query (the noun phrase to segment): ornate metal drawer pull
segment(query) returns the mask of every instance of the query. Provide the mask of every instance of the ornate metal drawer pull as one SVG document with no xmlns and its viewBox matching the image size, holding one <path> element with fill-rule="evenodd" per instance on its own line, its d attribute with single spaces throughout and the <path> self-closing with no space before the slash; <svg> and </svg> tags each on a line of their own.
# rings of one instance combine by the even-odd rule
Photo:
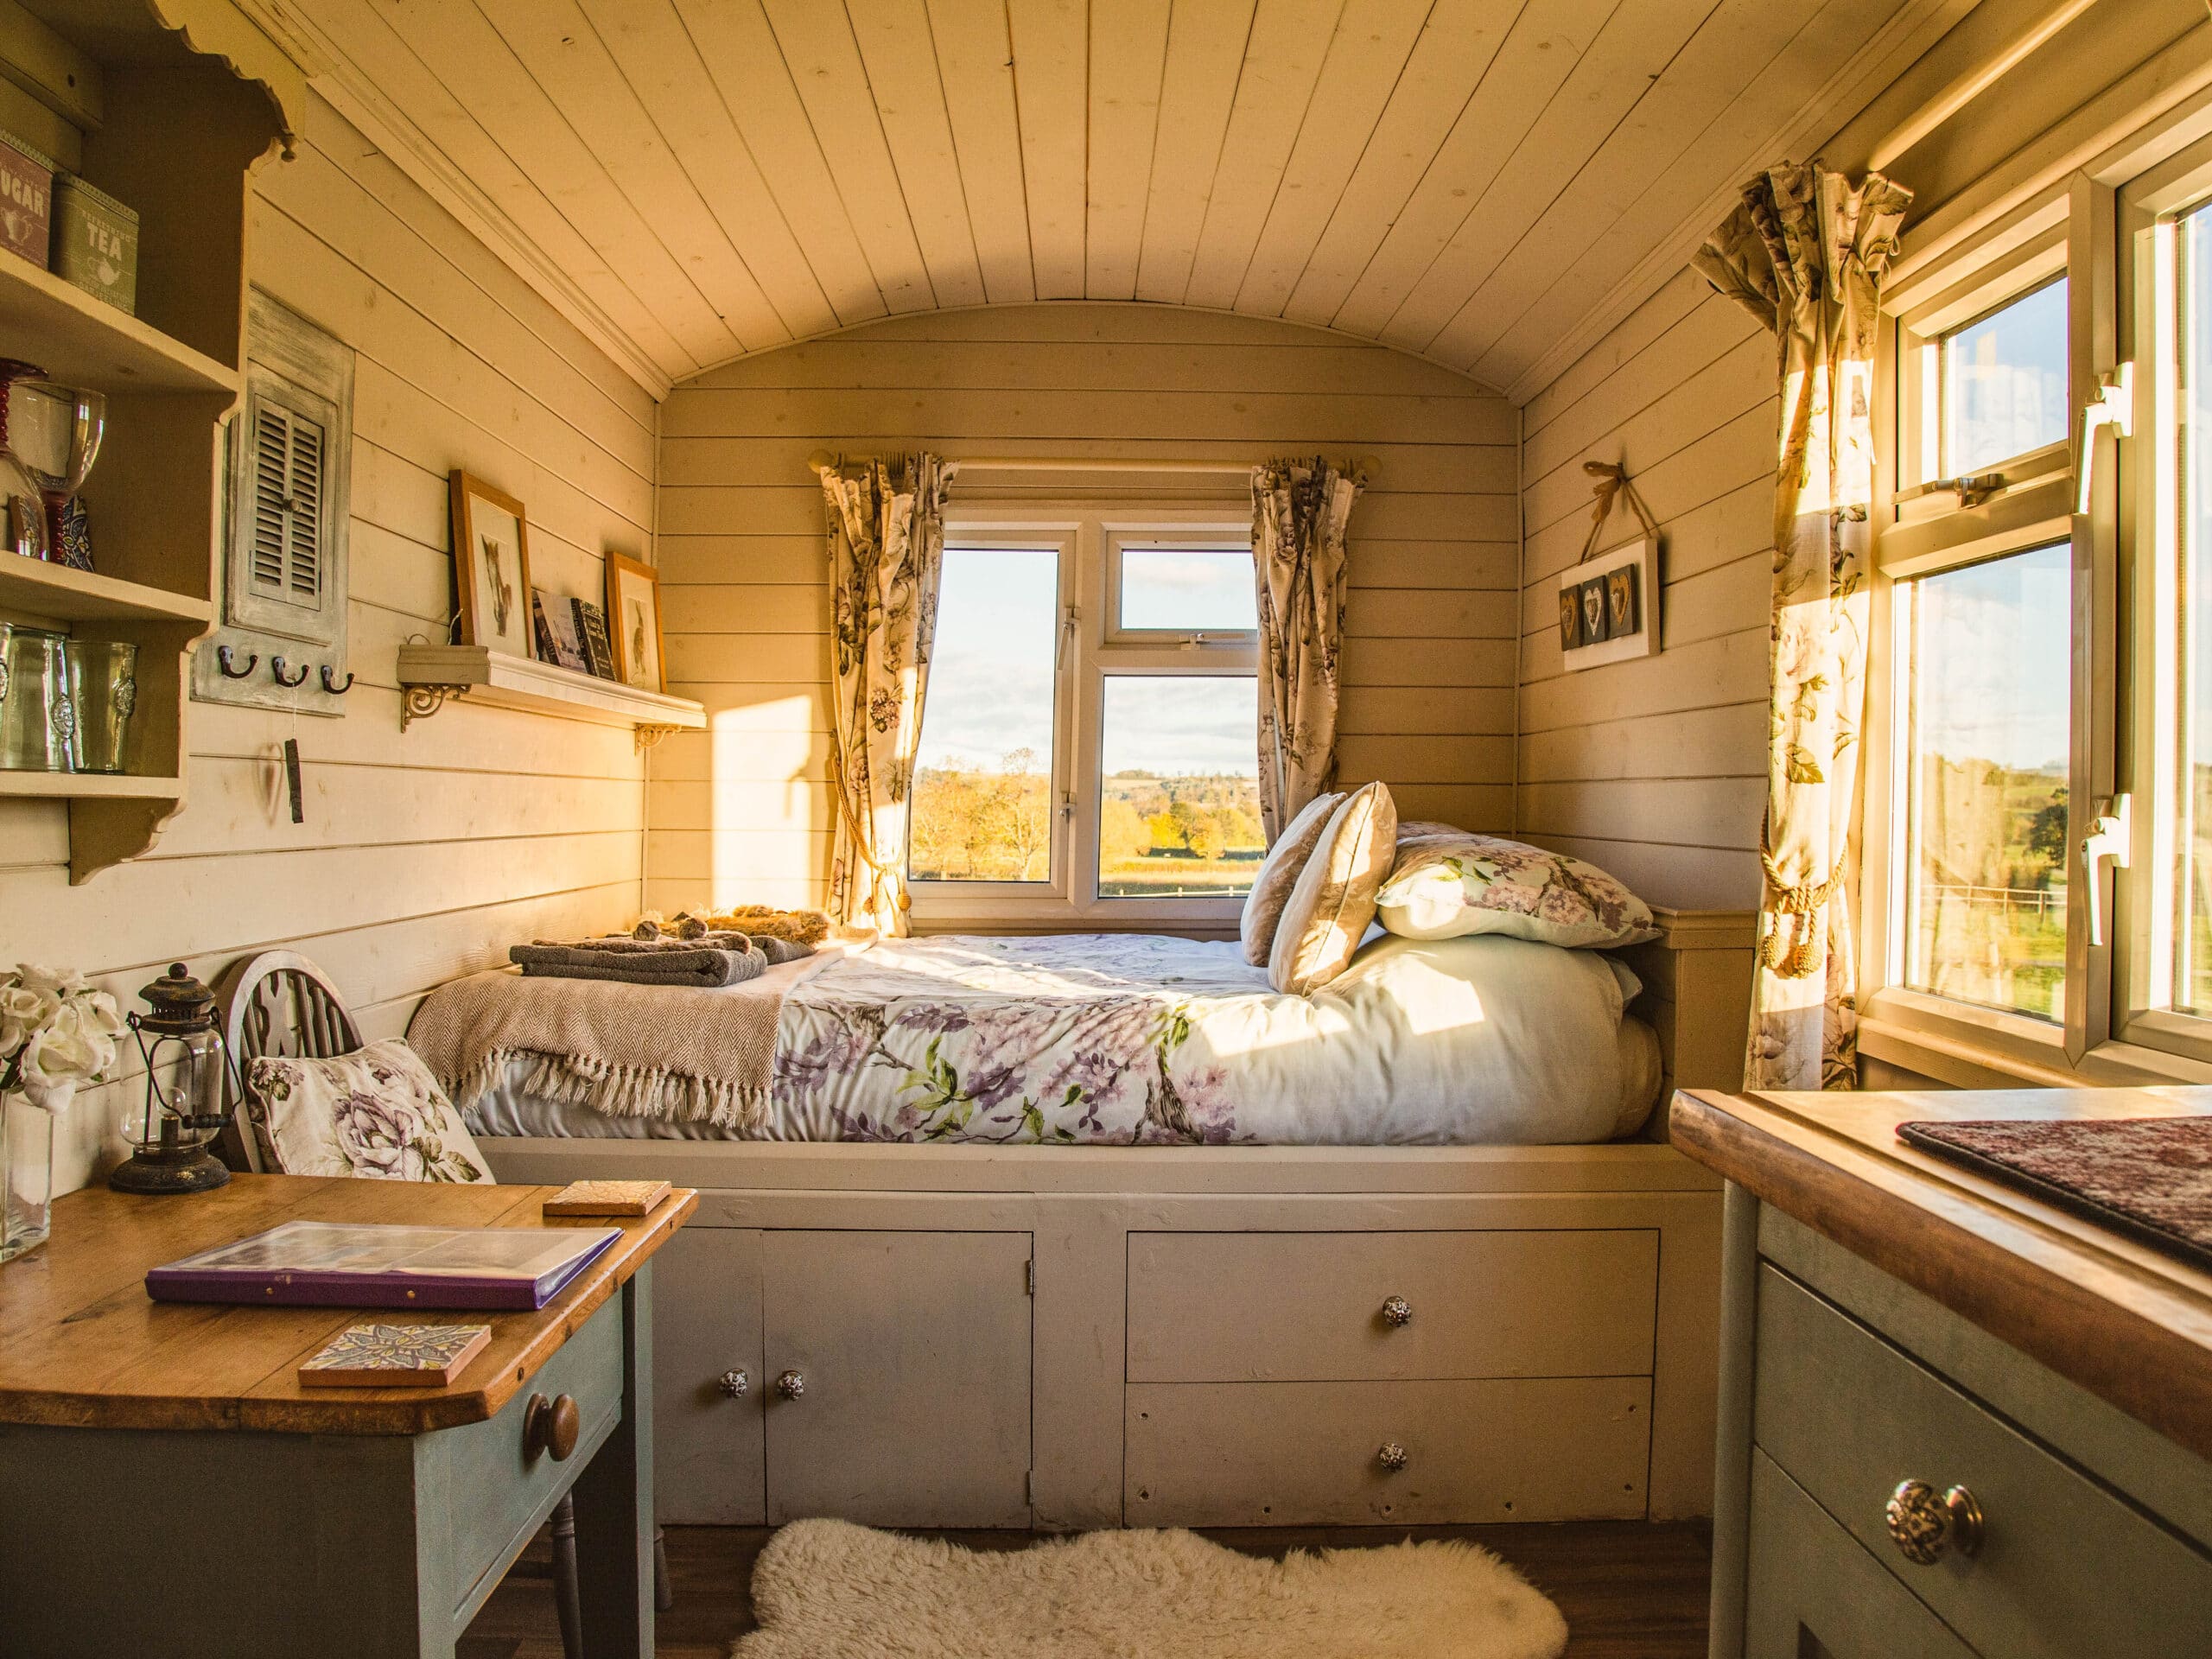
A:
<svg viewBox="0 0 2212 1659">
<path fill-rule="evenodd" d="M 778 1394 L 784 1399 L 795 1401 L 802 1397 L 805 1390 L 805 1380 L 802 1373 L 795 1370 L 787 1370 L 778 1377 L 775 1386 Z"/>
<path fill-rule="evenodd" d="M 1408 1450 L 1401 1442 L 1390 1441 L 1383 1444 L 1377 1451 L 1376 1460 L 1380 1467 L 1386 1471 L 1394 1472 L 1403 1470 L 1409 1461 Z"/>
<path fill-rule="evenodd" d="M 1940 1493 L 1928 1482 L 1910 1478 L 1896 1485 L 1885 1505 L 1885 1523 L 1895 1545 L 1908 1561 L 1922 1566 L 1934 1566 L 1952 1550 L 1967 1559 L 1976 1555 L 1983 1538 L 1984 1521 L 1978 1502 L 1966 1487 L 1955 1484 Z"/>
<path fill-rule="evenodd" d="M 305 682 L 310 671 L 308 665 L 302 664 L 296 674 L 288 675 L 286 659 L 280 655 L 272 658 L 270 665 L 272 675 L 277 683 L 287 688 L 296 687 Z"/>
<path fill-rule="evenodd" d="M 555 1461 L 563 1461 L 575 1451 L 581 1424 L 579 1407 L 572 1395 L 563 1393 L 549 1401 L 541 1394 L 532 1395 L 525 1407 L 524 1422 L 525 1455 L 534 1456 L 541 1452 L 549 1454 Z"/>
<path fill-rule="evenodd" d="M 734 1399 L 745 1396 L 749 1390 L 749 1375 L 744 1368 L 735 1368 L 723 1372 L 719 1380 L 720 1391 L 727 1397 Z"/>
<path fill-rule="evenodd" d="M 1394 1328 L 1402 1328 L 1409 1324 L 1413 1317 L 1413 1310 L 1409 1302 L 1400 1295 L 1391 1295 L 1382 1302 L 1380 1311 L 1381 1317 L 1385 1324 Z"/>
<path fill-rule="evenodd" d="M 219 645 L 216 654 L 219 670 L 225 677 L 232 679 L 243 679 L 248 677 L 259 664 L 260 659 L 257 652 L 249 654 L 243 666 L 234 666 L 233 648 L 227 645 Z"/>
</svg>

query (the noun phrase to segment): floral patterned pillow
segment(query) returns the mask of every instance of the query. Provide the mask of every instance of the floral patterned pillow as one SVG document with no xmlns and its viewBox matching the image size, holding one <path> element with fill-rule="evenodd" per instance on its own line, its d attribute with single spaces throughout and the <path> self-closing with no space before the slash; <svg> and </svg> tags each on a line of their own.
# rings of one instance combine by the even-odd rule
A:
<svg viewBox="0 0 2212 1659">
<path fill-rule="evenodd" d="M 247 1079 L 249 1116 L 266 1166 L 286 1174 L 490 1184 L 494 1179 L 451 1103 L 424 1064 L 403 1039 L 387 1039 L 334 1059 L 264 1057 L 252 1061 Z"/>
<path fill-rule="evenodd" d="M 1641 943 L 1658 936 L 1649 908 L 1617 880 L 1586 861 L 1510 840 L 1422 823 L 1416 834 L 1400 833 L 1397 863 L 1378 896 L 1377 919 L 1389 932 L 1421 940 L 1495 932 L 1571 948 L 1605 948 Z"/>
</svg>

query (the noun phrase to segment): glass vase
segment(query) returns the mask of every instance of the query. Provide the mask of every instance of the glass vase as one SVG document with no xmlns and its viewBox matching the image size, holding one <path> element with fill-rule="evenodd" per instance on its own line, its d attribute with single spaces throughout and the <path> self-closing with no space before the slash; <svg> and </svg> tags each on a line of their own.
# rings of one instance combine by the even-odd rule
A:
<svg viewBox="0 0 2212 1659">
<path fill-rule="evenodd" d="M 0 1263 L 44 1243 L 49 1236 L 52 1195 L 54 1114 L 31 1105 L 20 1092 L 0 1096 Z"/>
</svg>

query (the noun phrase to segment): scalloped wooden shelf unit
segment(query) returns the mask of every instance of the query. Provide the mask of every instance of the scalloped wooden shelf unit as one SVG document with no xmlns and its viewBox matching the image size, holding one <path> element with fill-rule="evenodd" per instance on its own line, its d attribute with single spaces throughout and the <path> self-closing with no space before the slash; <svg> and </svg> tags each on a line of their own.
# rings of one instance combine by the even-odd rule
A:
<svg viewBox="0 0 2212 1659">
<path fill-rule="evenodd" d="M 160 620 L 208 624 L 213 620 L 213 607 L 208 600 L 9 553 L 0 553 L 0 610 L 69 622 Z"/>
<path fill-rule="evenodd" d="M 170 391 L 236 392 L 240 381 L 238 372 L 22 258 L 10 253 L 0 257 L 0 328 L 57 383 L 111 393 Z"/>
<path fill-rule="evenodd" d="M 149 777 L 133 775 L 0 770 L 0 797 L 42 798 L 175 801 L 183 798 L 184 780 L 176 777 Z"/>
</svg>

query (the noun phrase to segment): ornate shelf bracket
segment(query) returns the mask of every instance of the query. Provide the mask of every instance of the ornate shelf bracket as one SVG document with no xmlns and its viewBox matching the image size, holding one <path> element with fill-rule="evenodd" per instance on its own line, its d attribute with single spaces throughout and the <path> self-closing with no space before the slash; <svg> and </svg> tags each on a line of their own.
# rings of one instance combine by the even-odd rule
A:
<svg viewBox="0 0 2212 1659">
<path fill-rule="evenodd" d="M 658 747 L 664 739 L 671 734 L 685 728 L 671 725 L 640 723 L 635 727 L 633 734 L 634 752 L 643 753 Z"/>
<path fill-rule="evenodd" d="M 422 683 L 406 686 L 403 709 L 403 732 L 418 719 L 426 720 L 439 711 L 448 699 L 462 696 L 470 689 L 467 685 Z"/>
</svg>

